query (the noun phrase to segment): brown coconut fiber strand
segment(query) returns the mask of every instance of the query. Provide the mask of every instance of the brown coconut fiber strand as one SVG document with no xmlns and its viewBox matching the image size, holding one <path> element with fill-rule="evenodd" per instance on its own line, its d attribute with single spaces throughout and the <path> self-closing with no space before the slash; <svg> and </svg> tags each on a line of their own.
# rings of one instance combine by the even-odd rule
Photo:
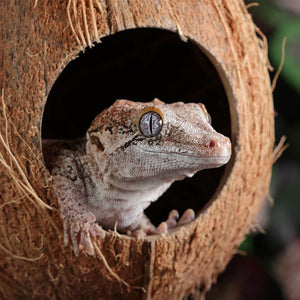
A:
<svg viewBox="0 0 300 300">
<path fill-rule="evenodd" d="M 248 9 L 252 7 L 258 7 L 259 5 L 259 3 L 257 2 L 250 2 L 252 3 L 248 3 L 246 6 L 247 10 Z"/>
<path fill-rule="evenodd" d="M 103 4 L 102 5 L 99 0 L 88 0 L 87 6 L 85 0 L 69 0 L 67 6 L 67 14 L 70 26 L 73 33 L 79 46 L 83 49 L 87 46 L 91 47 L 93 43 L 97 42 L 98 44 L 100 41 L 99 36 L 100 34 L 98 30 L 97 21 L 97 17 L 100 13 L 101 18 L 103 18 L 103 11 L 104 13 Z"/>
<path fill-rule="evenodd" d="M 270 63 L 268 56 L 268 42 L 266 37 L 260 29 L 260 28 L 253 24 L 255 28 L 255 30 L 257 34 L 260 38 L 258 41 L 262 51 L 263 51 L 265 60 L 268 67 L 269 71 L 273 71 L 274 70 Z M 259 3 L 257 2 L 253 2 L 246 5 L 247 10 L 248 9 L 254 7 L 259 7 Z"/>
<path fill-rule="evenodd" d="M 278 144 L 274 149 L 273 154 L 273 163 L 274 163 L 279 159 L 282 154 L 289 146 L 289 144 L 285 144 L 286 140 L 286 136 L 282 136 Z"/>
<path fill-rule="evenodd" d="M 271 89 L 272 87 L 272 93 L 275 90 L 277 81 L 282 70 L 284 64 L 285 56 L 285 51 L 286 37 L 284 37 L 282 44 L 282 55 L 281 59 L 280 64 L 277 71 L 276 72 L 272 82 Z"/>
</svg>

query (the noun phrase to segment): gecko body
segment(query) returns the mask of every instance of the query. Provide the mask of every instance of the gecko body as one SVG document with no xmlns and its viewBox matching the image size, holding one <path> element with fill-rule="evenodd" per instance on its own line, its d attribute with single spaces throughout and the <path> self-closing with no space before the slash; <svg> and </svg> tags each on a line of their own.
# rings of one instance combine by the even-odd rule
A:
<svg viewBox="0 0 300 300">
<path fill-rule="evenodd" d="M 45 141 L 44 149 L 46 164 L 52 176 L 63 219 L 65 245 L 70 237 L 76 254 L 80 246 L 90 254 L 95 253 L 91 240 L 91 235 L 103 237 L 106 232 L 101 228 L 110 229 L 116 228 L 122 232 L 138 235 L 167 232 L 171 228 L 194 219 L 194 214 L 193 210 L 187 210 L 177 223 L 178 211 L 171 211 L 167 220 L 155 228 L 144 214 L 144 210 L 164 193 L 174 181 L 193 176 L 197 172 L 203 169 L 218 167 L 227 163 L 231 154 L 231 144 L 229 139 L 214 130 L 210 123 L 210 117 L 203 104 L 177 102 L 171 104 L 167 104 L 155 98 L 152 102 L 143 103 L 124 100 L 117 100 L 113 105 L 102 112 L 96 117 L 87 131 L 86 136 L 78 140 L 57 142 Z"/>
</svg>

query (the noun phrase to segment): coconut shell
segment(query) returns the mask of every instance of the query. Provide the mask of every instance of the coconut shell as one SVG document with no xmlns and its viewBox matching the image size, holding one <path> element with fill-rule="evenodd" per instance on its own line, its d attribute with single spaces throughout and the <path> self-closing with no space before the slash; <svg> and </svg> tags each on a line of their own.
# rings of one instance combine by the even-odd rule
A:
<svg viewBox="0 0 300 300">
<path fill-rule="evenodd" d="M 204 295 L 225 267 L 252 226 L 252 222 L 268 193 L 273 159 L 274 129 L 274 114 L 265 41 L 254 24 L 243 1 L 155 0 L 124 0 L 14 1 L 3 0 L 0 4 L 0 58 L 1 64 L 0 151 L 0 294 L 2 299 L 75 299 L 182 299 L 191 294 L 196 298 Z M 117 32 L 136 28 L 158 28 L 177 33 L 182 41 L 192 40 L 212 63 L 222 81 L 228 100 L 233 155 L 214 194 L 197 216 L 196 220 L 165 235 L 148 237 L 140 240 L 113 232 L 108 232 L 104 241 L 94 241 L 97 250 L 94 258 L 83 253 L 75 257 L 70 246 L 64 248 L 62 236 L 62 222 L 57 201 L 49 173 L 44 165 L 41 142 L 41 130 L 44 110 L 51 88 L 65 67 L 84 49 Z"/>
</svg>

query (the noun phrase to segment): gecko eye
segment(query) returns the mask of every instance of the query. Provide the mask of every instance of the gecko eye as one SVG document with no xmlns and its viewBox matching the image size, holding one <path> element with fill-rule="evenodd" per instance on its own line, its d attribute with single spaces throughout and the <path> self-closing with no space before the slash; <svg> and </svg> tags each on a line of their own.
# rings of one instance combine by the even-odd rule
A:
<svg viewBox="0 0 300 300">
<path fill-rule="evenodd" d="M 161 132 L 163 124 L 163 118 L 161 114 L 153 110 L 154 111 L 148 111 L 141 116 L 140 119 L 139 124 L 139 128 L 142 134 L 146 137 L 154 137 L 158 135 Z"/>
</svg>

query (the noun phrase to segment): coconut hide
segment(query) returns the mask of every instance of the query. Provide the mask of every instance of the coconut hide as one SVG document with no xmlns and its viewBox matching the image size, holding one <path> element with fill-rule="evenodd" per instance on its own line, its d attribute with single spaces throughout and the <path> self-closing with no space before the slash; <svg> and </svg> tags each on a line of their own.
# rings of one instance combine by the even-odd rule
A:
<svg viewBox="0 0 300 300">
<path fill-rule="evenodd" d="M 205 1 L 193 0 L 129 0 L 10 1 L 4 0 L 0 3 L 0 63 L 1 93 L 0 114 L 0 298 L 6 299 L 182 299 L 192 295 L 196 298 L 206 293 L 230 260 L 247 233 L 268 192 L 273 158 L 272 154 L 274 141 L 274 115 L 266 49 L 266 42 L 254 24 L 243 1 L 239 0 L 226 1 L 222 0 Z M 77 257 L 73 254 L 71 246 L 64 248 L 62 236 L 62 222 L 57 201 L 49 173 L 43 164 L 42 139 L 43 116 L 49 94 L 66 66 L 79 55 L 83 57 L 90 47 L 101 47 L 101 41 L 110 38 L 118 44 L 121 34 L 139 30 L 139 41 L 143 41 L 144 31 L 148 28 L 176 36 L 178 44 L 193 46 L 211 65 L 224 91 L 219 104 L 211 104 L 211 110 L 218 106 L 212 120 L 224 119 L 233 144 L 233 154 L 230 162 L 219 176 L 212 193 L 201 207 L 194 222 L 178 228 L 166 235 L 149 237 L 139 240 L 112 231 L 107 233 L 104 241 L 95 240 L 96 256 L 92 257 L 82 253 Z M 169 67 L 186 68 L 179 55 Z M 202 83 L 194 73 L 194 86 L 208 87 L 213 81 Z M 52 117 L 59 111 L 68 116 L 71 105 L 67 105 L 54 111 Z M 160 37 L 160 42 L 152 44 L 158 54 L 162 53 L 160 46 L 167 41 Z M 198 189 L 191 202 L 196 203 L 205 193 Z M 196 178 L 196 185 L 209 186 L 205 175 L 201 180 Z M 77 99 L 77 106 L 84 108 L 89 106 Z M 134 59 L 139 52 L 130 51 L 129 58 Z M 176 94 L 184 98 L 187 90 L 183 89 Z M 176 49 L 170 46 L 168 54 L 176 53 Z M 118 85 L 111 89 L 113 98 Z M 169 211 L 174 208 L 167 200 Z M 179 86 L 184 74 L 174 86 Z M 149 213 L 155 217 L 157 209 Z M 105 100 L 100 93 L 100 102 Z M 56 132 L 65 129 L 59 126 Z M 110 81 L 113 87 L 114 80 L 113 76 Z M 107 71 L 111 68 L 108 62 Z"/>
</svg>

